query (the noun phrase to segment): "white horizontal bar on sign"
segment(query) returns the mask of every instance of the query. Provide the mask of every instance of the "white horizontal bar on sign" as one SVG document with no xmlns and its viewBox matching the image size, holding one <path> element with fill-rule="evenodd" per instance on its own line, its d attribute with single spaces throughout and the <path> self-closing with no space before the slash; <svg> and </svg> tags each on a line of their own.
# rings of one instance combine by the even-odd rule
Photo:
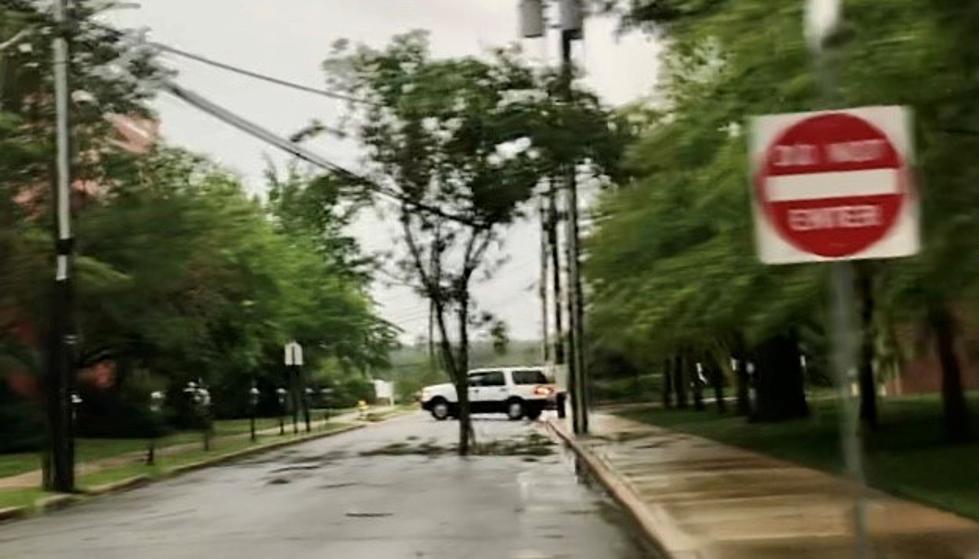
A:
<svg viewBox="0 0 979 559">
<path fill-rule="evenodd" d="M 767 179 L 767 190 L 769 201 L 776 202 L 810 199 L 818 199 L 893 194 L 898 192 L 898 177 L 896 169 L 874 169 L 868 170 L 773 176 Z"/>
</svg>

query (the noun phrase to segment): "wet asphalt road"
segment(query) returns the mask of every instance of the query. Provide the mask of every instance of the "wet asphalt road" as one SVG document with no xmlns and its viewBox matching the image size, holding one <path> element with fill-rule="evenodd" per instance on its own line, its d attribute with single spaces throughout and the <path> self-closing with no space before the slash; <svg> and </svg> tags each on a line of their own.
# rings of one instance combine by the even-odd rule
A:
<svg viewBox="0 0 979 559">
<path fill-rule="evenodd" d="M 485 456 L 461 459 L 448 453 L 422 453 L 417 445 L 445 446 L 456 440 L 457 423 L 435 421 L 421 413 L 192 474 L 118 495 L 106 497 L 42 517 L 0 526 L 0 559 L 126 558 L 155 559 L 216 558 L 244 559 L 307 558 L 380 559 L 392 558 L 541 559 L 545 558 L 632 559 L 651 556 L 632 531 L 631 525 L 606 497 L 576 480 L 572 459 L 558 446 L 546 456 Z M 490 417 L 475 422 L 479 440 L 524 440 L 541 427 L 525 422 L 510 422 Z"/>
</svg>

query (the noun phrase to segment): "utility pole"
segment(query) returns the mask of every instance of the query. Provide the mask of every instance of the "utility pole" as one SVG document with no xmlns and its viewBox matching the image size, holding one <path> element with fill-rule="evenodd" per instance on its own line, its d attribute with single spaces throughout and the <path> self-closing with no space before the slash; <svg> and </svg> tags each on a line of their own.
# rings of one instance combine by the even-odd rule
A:
<svg viewBox="0 0 979 559">
<path fill-rule="evenodd" d="M 568 381 L 573 411 L 573 429 L 576 434 L 588 434 L 587 393 L 588 386 L 584 355 L 584 337 L 583 318 L 584 300 L 580 275 L 580 256 L 578 203 L 575 162 L 570 162 L 564 172 L 566 216 L 565 229 L 568 276 L 567 284 L 568 288 L 567 305 L 570 323 L 567 338 L 567 357 Z M 581 0 L 557 0 L 561 38 L 562 92 L 565 102 L 573 102 L 573 80 L 572 47 L 574 41 L 583 38 L 584 11 Z M 544 12 L 544 0 L 521 0 L 519 4 L 520 35 L 525 38 L 537 38 L 546 36 Z M 558 294 L 560 288 L 559 267 L 555 261 L 555 307 L 560 308 L 560 298 Z M 551 193 L 551 217 L 556 217 L 556 193 L 552 186 Z M 560 337 L 560 317 L 556 315 L 556 328 Z M 552 247 L 556 253 L 557 241 L 555 232 Z M 556 227 L 556 222 L 551 220 L 550 225 Z M 557 354 L 556 361 L 561 357 Z"/>
<path fill-rule="evenodd" d="M 580 246 L 576 162 L 571 162 L 568 167 L 566 178 L 566 240 L 568 255 L 568 309 L 570 326 L 568 338 L 569 356 L 569 373 L 573 379 L 572 403 L 574 410 L 574 424 L 576 433 L 586 435 L 589 431 L 588 418 L 587 377 L 584 358 L 583 297 L 580 269 Z M 562 67 L 565 99 L 570 104 L 573 100 L 573 73 L 572 50 L 573 41 L 582 39 L 583 34 L 583 15 L 579 0 L 562 0 L 560 6 Z"/>
<path fill-rule="evenodd" d="M 539 295 L 541 303 L 541 328 L 542 332 L 541 347 L 541 351 L 542 363 L 547 364 L 550 360 L 549 318 L 548 291 L 548 256 L 547 221 L 546 210 L 542 199 L 539 206 L 539 216 L 541 227 L 540 238 L 541 250 L 541 272 L 539 290 Z"/>
<path fill-rule="evenodd" d="M 71 397 L 73 378 L 72 292 L 73 240 L 70 217 L 71 157 L 69 108 L 69 87 L 68 78 L 70 21 L 67 0 L 56 0 L 53 5 L 56 28 L 52 42 L 55 95 L 57 148 L 55 189 L 56 269 L 51 304 L 45 384 L 49 433 L 47 462 L 49 471 L 44 480 L 45 487 L 60 492 L 71 492 L 75 490 L 73 424 Z"/>
<path fill-rule="evenodd" d="M 550 265 L 552 278 L 554 321 L 553 351 L 554 359 L 554 364 L 559 366 L 565 364 L 564 330 L 561 267 L 560 246 L 557 229 L 560 218 L 558 208 L 557 193 L 555 185 L 551 184 L 548 191 L 548 205 L 546 226 L 548 249 L 550 253 L 551 261 Z"/>
</svg>

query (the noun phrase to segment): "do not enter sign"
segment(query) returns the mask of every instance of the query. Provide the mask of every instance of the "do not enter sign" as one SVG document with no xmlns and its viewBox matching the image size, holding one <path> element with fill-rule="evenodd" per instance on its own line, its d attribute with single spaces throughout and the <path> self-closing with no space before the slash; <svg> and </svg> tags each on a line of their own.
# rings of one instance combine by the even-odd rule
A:
<svg viewBox="0 0 979 559">
<path fill-rule="evenodd" d="M 779 115 L 757 118 L 753 124 L 752 157 L 757 241 L 762 261 L 773 264 L 848 259 L 889 258 L 911 255 L 918 251 L 918 204 L 909 167 L 912 156 L 906 111 L 899 107 L 875 107 L 828 112 Z"/>
</svg>

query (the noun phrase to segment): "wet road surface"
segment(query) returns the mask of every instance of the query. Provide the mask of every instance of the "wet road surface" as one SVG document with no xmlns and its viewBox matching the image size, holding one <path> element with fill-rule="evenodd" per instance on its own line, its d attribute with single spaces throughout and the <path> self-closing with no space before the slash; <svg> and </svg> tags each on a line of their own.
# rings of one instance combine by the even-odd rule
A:
<svg viewBox="0 0 979 559">
<path fill-rule="evenodd" d="M 421 413 L 192 474 L 118 495 L 105 497 L 42 517 L 0 526 L 0 557 L 7 559 L 123 558 L 158 559 L 212 558 L 265 559 L 280 557 L 348 559 L 425 558 L 505 559 L 585 558 L 635 559 L 652 556 L 632 531 L 631 523 L 604 496 L 576 480 L 573 462 L 560 447 L 542 444 L 539 425 L 486 418 L 475 421 L 478 440 L 502 442 L 497 455 L 461 459 L 447 451 L 457 435 L 456 422 L 437 422 Z"/>
</svg>

